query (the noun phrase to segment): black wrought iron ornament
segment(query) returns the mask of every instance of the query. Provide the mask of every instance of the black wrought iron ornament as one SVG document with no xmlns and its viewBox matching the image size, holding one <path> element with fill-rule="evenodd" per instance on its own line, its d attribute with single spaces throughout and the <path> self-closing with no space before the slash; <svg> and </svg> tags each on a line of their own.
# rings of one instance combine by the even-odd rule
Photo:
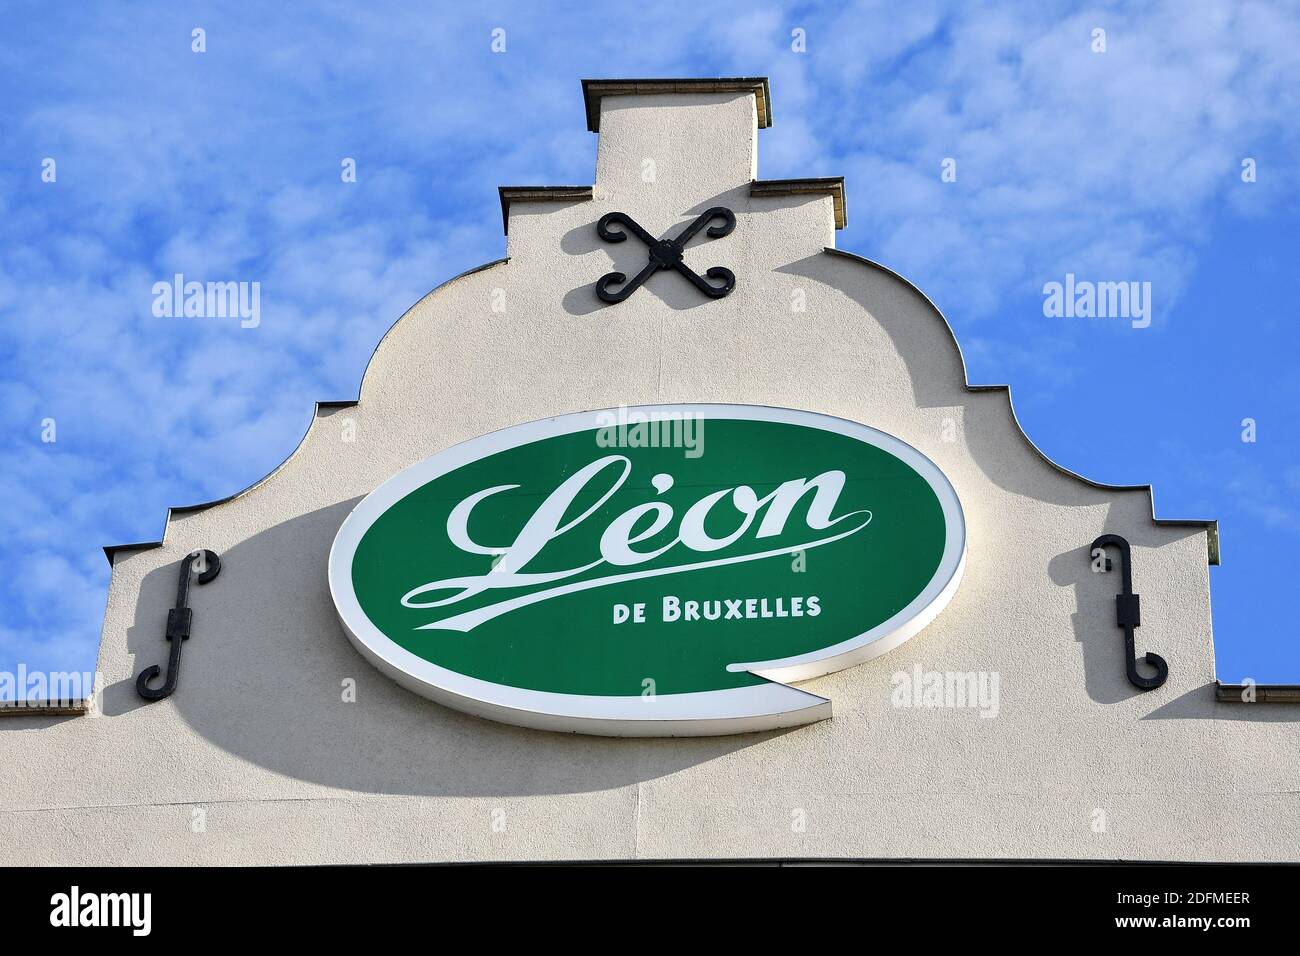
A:
<svg viewBox="0 0 1300 956">
<path fill-rule="evenodd" d="M 219 574 L 221 566 L 220 557 L 214 552 L 207 549 L 191 553 L 181 561 L 176 601 L 176 606 L 169 610 L 167 619 L 165 637 L 171 643 L 168 662 L 168 671 L 162 687 L 152 688 L 147 685 L 161 673 L 159 665 L 151 665 L 138 675 L 136 684 L 137 694 L 149 701 L 157 701 L 170 696 L 176 688 L 178 682 L 180 661 L 183 642 L 189 639 L 193 614 L 188 605 L 188 596 L 191 573 L 195 570 L 198 584 L 203 585 L 211 581 Z"/>
<path fill-rule="evenodd" d="M 1109 558 L 1105 556 L 1105 547 L 1110 546 L 1116 547 L 1120 554 L 1122 591 L 1116 596 L 1116 625 L 1123 630 L 1125 639 L 1126 669 L 1129 681 L 1141 690 L 1150 690 L 1163 686 L 1168 676 L 1167 662 L 1159 655 L 1149 652 L 1144 655 L 1145 662 L 1156 670 L 1155 676 L 1147 677 L 1138 674 L 1134 631 L 1140 624 L 1140 596 L 1132 591 L 1131 550 L 1128 540 L 1116 534 L 1103 534 L 1092 543 L 1089 553 L 1095 556 L 1099 550 L 1104 570 L 1109 571 L 1113 566 Z"/>
<path fill-rule="evenodd" d="M 705 233 L 708 238 L 723 238 L 734 230 L 736 220 L 732 211 L 724 207 L 713 207 L 700 215 L 675 239 L 656 239 L 623 212 L 612 212 L 603 216 L 597 224 L 597 233 L 607 242 L 624 242 L 630 232 L 648 246 L 648 264 L 630 280 L 621 272 L 609 272 L 598 281 L 596 291 L 599 298 L 608 303 L 622 302 L 659 270 L 675 269 L 709 298 L 720 298 L 729 294 L 735 286 L 735 275 L 731 270 L 720 266 L 710 267 L 704 275 L 722 285 L 713 285 L 684 264 L 683 253 L 686 245 L 704 226 L 718 218 L 722 224 L 710 226 Z M 610 226 L 619 226 L 628 231 L 614 230 Z M 611 292 L 611 287 L 621 285 L 621 289 Z"/>
</svg>

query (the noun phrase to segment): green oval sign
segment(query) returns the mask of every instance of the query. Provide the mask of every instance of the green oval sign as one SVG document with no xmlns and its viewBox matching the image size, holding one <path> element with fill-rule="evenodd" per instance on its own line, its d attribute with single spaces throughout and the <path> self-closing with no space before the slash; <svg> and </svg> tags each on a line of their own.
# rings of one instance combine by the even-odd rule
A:
<svg viewBox="0 0 1300 956">
<path fill-rule="evenodd" d="M 965 526 L 959 499 L 938 466 L 906 443 L 862 424 L 808 412 L 755 406 L 664 405 L 580 413 L 504 429 L 445 450 L 393 476 L 356 506 L 337 534 L 329 559 L 330 588 L 345 629 L 358 650 L 382 671 L 418 693 L 471 713 L 526 726 L 615 735 L 716 734 L 794 725 L 831 716 L 829 700 L 785 685 L 847 667 L 897 646 L 934 618 L 955 592 L 964 566 Z"/>
</svg>

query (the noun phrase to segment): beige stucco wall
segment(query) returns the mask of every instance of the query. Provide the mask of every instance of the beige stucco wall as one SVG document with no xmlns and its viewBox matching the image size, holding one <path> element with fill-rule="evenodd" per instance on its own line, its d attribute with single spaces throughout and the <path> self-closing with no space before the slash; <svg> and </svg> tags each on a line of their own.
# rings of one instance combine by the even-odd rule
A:
<svg viewBox="0 0 1300 956">
<path fill-rule="evenodd" d="M 172 516 L 162 547 L 117 554 L 103 630 L 101 716 L 0 720 L 0 863 L 295 863 L 577 858 L 777 856 L 1300 859 L 1300 752 L 1293 707 L 1216 705 L 1205 529 L 1155 525 L 1147 491 L 1103 491 L 1051 467 L 1017 429 L 1005 391 L 970 391 L 948 326 L 919 293 L 884 269 L 836 253 L 830 198 L 750 199 L 758 136 L 751 94 L 608 97 L 603 104 L 594 200 L 513 205 L 506 261 L 456 279 L 422 299 L 394 326 L 371 359 L 357 407 L 320 409 L 299 450 L 269 479 L 225 503 Z M 355 502 L 396 471 L 447 446 L 498 428 L 567 412 L 628 404 L 706 401 L 752 403 L 808 409 L 864 422 L 910 442 L 944 469 L 961 497 L 970 527 L 966 578 L 949 608 L 920 635 L 879 659 L 804 685 L 834 702 L 833 719 L 791 731 L 706 739 L 605 739 L 523 730 L 456 713 L 401 689 L 365 664 L 343 636 L 326 586 L 326 558 L 336 529 Z M 596 238 L 594 221 L 617 208 L 660 235 L 718 203 L 738 213 L 735 233 L 689 250 L 692 266 L 728 265 L 739 277 L 732 296 L 708 301 L 677 275 L 661 272 L 623 305 L 604 307 L 592 284 L 615 266 L 630 274 L 644 261 L 639 242 L 610 246 Z M 1172 672 L 1163 688 L 1142 694 L 1126 683 L 1113 602 L 1119 576 L 1091 574 L 1086 547 L 1103 530 L 1125 534 L 1135 545 L 1135 587 L 1144 602 L 1138 644 L 1167 658 Z M 149 705 L 134 694 L 134 674 L 165 656 L 162 630 L 180 558 L 203 546 L 223 555 L 221 577 L 194 593 L 195 625 L 177 694 Z M 891 704 L 891 675 L 921 665 L 925 670 L 997 672 L 1000 710 L 992 720 L 971 709 L 902 709 Z M 807 312 L 790 311 L 793 289 L 805 290 Z M 356 680 L 357 702 L 343 702 L 341 682 Z M 656 182 L 642 182 L 643 159 L 655 159 Z M 494 290 L 504 290 L 505 312 L 493 312 Z M 343 442 L 345 420 L 355 422 L 356 442 Z"/>
</svg>

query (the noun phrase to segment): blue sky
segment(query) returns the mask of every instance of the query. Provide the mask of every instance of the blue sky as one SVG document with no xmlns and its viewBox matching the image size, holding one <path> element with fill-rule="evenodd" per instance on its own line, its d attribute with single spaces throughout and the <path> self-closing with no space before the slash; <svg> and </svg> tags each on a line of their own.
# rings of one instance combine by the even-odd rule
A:
<svg viewBox="0 0 1300 956">
<path fill-rule="evenodd" d="M 1065 3 L 603 4 L 594 19 L 587 4 L 358 4 L 6 3 L 0 18 L 0 487 L 0 670 L 92 668 L 109 576 L 101 545 L 159 538 L 166 508 L 224 496 L 259 479 L 296 447 L 318 399 L 353 399 L 373 345 L 406 307 L 449 276 L 504 255 L 496 185 L 591 183 L 596 138 L 584 129 L 580 77 L 769 75 L 775 124 L 760 135 L 760 177 L 847 176 L 849 219 L 838 246 L 887 264 L 920 285 L 954 325 L 974 383 L 1009 383 L 1025 431 L 1055 461 L 1101 482 L 1154 483 L 1160 516 L 1220 518 L 1224 564 L 1211 573 L 1219 679 L 1300 682 L 1292 609 L 1300 534 L 1300 387 L 1295 310 L 1300 117 L 1300 6 L 1281 3 Z M 261 282 L 261 325 L 155 318 L 151 286 L 173 275 Z M 1094 280 L 1151 282 L 1152 324 L 1044 317 L 1042 286 L 1069 273 Z M 356 158 L 358 182 L 340 183 L 341 158 Z M 940 182 L 942 160 L 957 159 L 957 182 Z M 206 30 L 206 53 L 191 51 L 193 28 Z M 1242 442 L 1242 419 L 1256 420 L 1257 441 Z M 1255 160 L 1256 182 L 1242 182 L 1242 159 Z M 44 159 L 56 160 L 56 182 L 41 181 Z M 43 420 L 55 419 L 57 441 L 42 442 Z M 1105 29 L 1106 52 L 1093 52 L 1093 29 Z M 505 30 L 505 52 L 492 52 L 492 30 Z M 793 30 L 804 30 L 806 53 L 792 50 Z"/>
</svg>

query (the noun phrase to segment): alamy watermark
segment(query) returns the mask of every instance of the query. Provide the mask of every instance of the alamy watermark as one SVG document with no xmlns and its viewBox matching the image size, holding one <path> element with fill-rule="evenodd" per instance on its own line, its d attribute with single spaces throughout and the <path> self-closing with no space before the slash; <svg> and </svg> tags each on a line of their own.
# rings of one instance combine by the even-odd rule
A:
<svg viewBox="0 0 1300 956">
<path fill-rule="evenodd" d="M 146 892 L 83 892 L 78 885 L 72 885 L 67 893 L 55 893 L 50 899 L 51 910 L 49 920 L 51 926 L 57 928 L 128 928 L 135 937 L 149 936 L 151 932 L 152 893 Z"/>
<path fill-rule="evenodd" d="M 1000 711 L 999 696 L 1000 676 L 998 672 L 970 672 L 924 671 L 918 662 L 910 672 L 900 671 L 891 675 L 891 701 L 896 708 L 923 708 L 978 709 L 981 718 L 995 718 Z"/>
<path fill-rule="evenodd" d="M 596 440 L 600 448 L 683 448 L 685 458 L 699 458 L 704 452 L 704 417 L 699 414 L 657 411 L 645 412 L 622 406 L 615 410 L 602 411 L 597 417 L 598 430 Z"/>
<path fill-rule="evenodd" d="M 1147 328 L 1151 323 L 1151 282 L 1117 281 L 1096 282 L 1076 279 L 1074 273 L 1067 273 L 1064 282 L 1049 281 L 1043 287 L 1043 315 L 1050 318 L 1096 318 L 1129 319 L 1133 328 Z"/>
<path fill-rule="evenodd" d="M 260 323 L 260 281 L 236 281 L 186 281 L 182 273 L 176 273 L 171 281 L 157 281 L 152 286 L 153 302 L 152 313 L 156 317 L 239 318 L 241 328 L 256 328 Z"/>
<path fill-rule="evenodd" d="M 20 663 L 16 672 L 0 671 L 0 705 L 8 709 L 39 708 L 54 706 L 66 707 L 85 704 L 93 713 L 96 699 L 94 692 L 98 675 L 90 672 L 63 671 L 53 672 L 28 670 L 25 664 Z"/>
</svg>

